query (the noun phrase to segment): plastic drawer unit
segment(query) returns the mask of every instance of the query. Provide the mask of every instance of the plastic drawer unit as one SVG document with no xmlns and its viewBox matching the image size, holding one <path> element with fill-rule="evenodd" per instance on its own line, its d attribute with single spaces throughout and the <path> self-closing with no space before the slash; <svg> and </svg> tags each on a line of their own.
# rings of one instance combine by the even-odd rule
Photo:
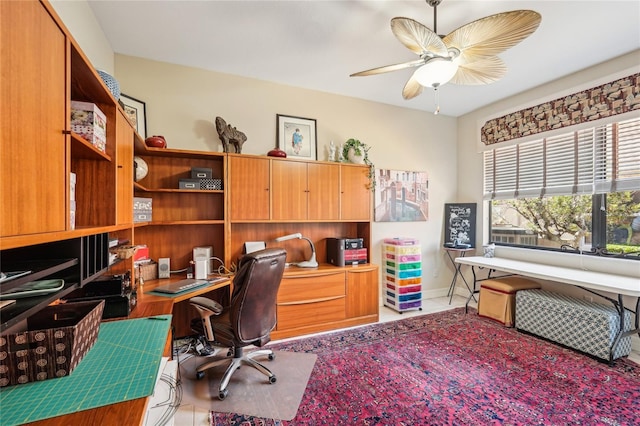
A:
<svg viewBox="0 0 640 426">
<path fill-rule="evenodd" d="M 405 238 L 384 239 L 382 254 L 383 276 L 383 289 L 384 305 L 401 313 L 407 310 L 417 309 L 422 311 L 422 273 L 421 248 L 418 240 Z"/>
</svg>

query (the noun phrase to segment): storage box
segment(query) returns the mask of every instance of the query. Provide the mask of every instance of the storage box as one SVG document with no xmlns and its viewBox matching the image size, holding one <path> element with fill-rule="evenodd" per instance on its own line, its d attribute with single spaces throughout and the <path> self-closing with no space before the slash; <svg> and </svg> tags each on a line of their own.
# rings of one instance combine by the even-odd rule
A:
<svg viewBox="0 0 640 426">
<path fill-rule="evenodd" d="M 200 183 L 200 189 L 205 190 L 222 190 L 222 180 L 220 179 L 199 179 Z"/>
<path fill-rule="evenodd" d="M 200 179 L 180 179 L 179 182 L 179 189 L 183 189 L 198 190 L 200 189 Z"/>
<path fill-rule="evenodd" d="M 210 168 L 202 168 L 192 167 L 191 172 L 191 178 L 194 179 L 212 179 L 212 169 Z"/>
<path fill-rule="evenodd" d="M 104 152 L 106 148 L 106 116 L 95 104 L 86 102 L 71 101 L 71 131 L 78 134 L 91 143 L 98 149 Z"/>
<path fill-rule="evenodd" d="M 481 285 L 478 302 L 478 315 L 496 320 L 508 327 L 513 327 L 515 322 L 515 301 L 516 293 L 521 290 L 536 289 L 541 287 L 538 282 L 522 277 L 514 276 L 508 277 L 491 279 L 480 281 Z"/>
<path fill-rule="evenodd" d="M 148 222 L 152 221 L 152 198 L 134 197 L 133 214 L 134 215 L 133 220 L 135 222 Z"/>
<path fill-rule="evenodd" d="M 27 319 L 27 331 L 6 335 L 0 337 L 0 387 L 4 387 L 66 376 L 72 372 L 96 341 L 104 306 L 104 300 L 87 302 L 67 303 L 47 307 Z"/>
<path fill-rule="evenodd" d="M 629 355 L 631 348 L 631 336 L 621 337 L 616 341 L 620 331 L 620 318 L 615 306 L 609 306 L 539 289 L 517 291 L 516 297 L 516 328 L 550 340 L 607 361 L 611 361 L 623 356 Z M 629 311 L 625 309 L 623 323 L 624 332 L 631 329 L 631 316 Z"/>
</svg>

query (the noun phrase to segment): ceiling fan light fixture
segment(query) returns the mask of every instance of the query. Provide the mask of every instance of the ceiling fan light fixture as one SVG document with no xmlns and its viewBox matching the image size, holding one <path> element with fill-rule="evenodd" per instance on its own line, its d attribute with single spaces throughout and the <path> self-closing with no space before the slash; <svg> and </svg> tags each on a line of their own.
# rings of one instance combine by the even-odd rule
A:
<svg viewBox="0 0 640 426">
<path fill-rule="evenodd" d="M 458 69 L 457 61 L 447 58 L 433 58 L 415 71 L 414 77 L 423 87 L 439 87 L 450 81 L 456 73 Z"/>
</svg>

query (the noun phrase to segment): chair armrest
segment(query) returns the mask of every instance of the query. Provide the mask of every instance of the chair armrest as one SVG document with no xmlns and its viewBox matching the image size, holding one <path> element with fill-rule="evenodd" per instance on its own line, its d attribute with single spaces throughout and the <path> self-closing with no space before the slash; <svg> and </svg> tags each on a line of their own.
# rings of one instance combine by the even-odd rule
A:
<svg viewBox="0 0 640 426">
<path fill-rule="evenodd" d="M 209 311 L 215 315 L 220 315 L 223 310 L 223 306 L 217 302 L 208 298 L 204 297 L 198 297 L 200 296 L 189 299 L 189 303 L 196 306 Z"/>
</svg>

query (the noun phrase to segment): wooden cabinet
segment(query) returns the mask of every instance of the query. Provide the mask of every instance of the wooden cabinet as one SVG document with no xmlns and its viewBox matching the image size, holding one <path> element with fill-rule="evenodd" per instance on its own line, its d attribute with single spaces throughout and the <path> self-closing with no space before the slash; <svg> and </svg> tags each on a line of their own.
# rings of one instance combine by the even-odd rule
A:
<svg viewBox="0 0 640 426">
<path fill-rule="evenodd" d="M 0 41 L 2 39 L 0 93 L 3 111 L 0 115 L 0 156 L 2 163 L 0 170 L 0 203 L 2 207 L 0 218 L 0 237 L 15 236 L 68 230 L 67 195 L 67 137 L 64 132 L 68 127 L 66 85 L 66 36 L 39 2 L 2 2 L 0 4 Z"/>
<path fill-rule="evenodd" d="M 134 179 L 133 175 L 134 171 L 132 166 L 133 162 L 134 131 L 125 115 L 122 111 L 118 111 L 116 118 L 116 181 L 115 185 L 116 189 L 116 224 L 131 224 L 133 216 L 133 185 Z"/>
<path fill-rule="evenodd" d="M 230 221 L 269 220 L 270 216 L 270 161 L 268 157 L 247 156 L 230 154 L 228 159 L 229 207 Z"/>
<path fill-rule="evenodd" d="M 371 221 L 371 193 L 369 175 L 369 168 L 367 167 L 345 164 L 341 164 L 340 189 L 340 203 L 341 209 L 340 220 L 346 220 L 367 221 Z"/>
<path fill-rule="evenodd" d="M 134 243 L 148 245 L 150 257 L 156 259 L 163 257 L 170 258 L 170 265 L 172 270 L 187 268 L 192 260 L 193 247 L 209 246 L 213 247 L 213 255 L 221 259 L 225 259 L 225 226 L 226 214 L 224 189 L 179 189 L 181 179 L 191 179 L 191 168 L 204 168 L 211 169 L 213 178 L 222 180 L 225 175 L 226 156 L 220 153 L 154 148 L 149 148 L 137 137 L 135 143 L 135 154 L 143 159 L 148 165 L 148 175 L 134 185 L 135 197 L 152 198 L 152 222 L 136 223 Z"/>
<path fill-rule="evenodd" d="M 339 168 L 337 164 L 323 163 L 313 163 L 289 160 L 273 160 L 272 165 L 272 220 L 337 220 L 339 216 L 339 199 L 337 195 L 339 191 Z"/>
<path fill-rule="evenodd" d="M 344 268 L 323 264 L 317 269 L 292 268 L 286 270 L 277 297 L 277 327 L 271 334 L 273 339 L 277 339 L 374 322 L 378 321 L 378 267 L 374 265 L 362 265 L 356 268 L 350 267 Z"/>
<path fill-rule="evenodd" d="M 347 317 L 359 317 L 374 316 L 376 322 L 378 318 L 379 295 L 378 294 L 378 268 L 366 266 L 346 269 Z"/>
<path fill-rule="evenodd" d="M 0 156 L 2 163 L 0 174 L 0 246 L 3 271 L 30 270 L 29 275 L 3 283 L 3 292 L 27 282 L 50 278 L 64 278 L 64 288 L 58 292 L 21 299 L 11 307 L 3 308 L 0 329 L 2 333 L 26 328 L 26 318 L 78 287 L 83 286 L 105 272 L 109 266 L 108 242 L 111 231 L 130 239 L 131 225 L 130 207 L 132 202 L 132 126 L 127 122 L 117 118 L 120 110 L 116 101 L 68 32 L 49 3 L 45 1 L 24 1 L 20 2 L 0 2 L 0 37 L 2 44 L 0 55 L 0 99 L 2 103 L 0 134 Z M 71 100 L 92 103 L 106 115 L 106 145 L 104 151 L 97 148 L 83 137 L 71 131 Z M 71 172 L 76 175 L 75 200 L 71 195 Z"/>
<path fill-rule="evenodd" d="M 343 270 L 315 273 L 308 276 L 285 276 L 282 280 L 277 300 L 277 330 L 281 332 L 309 332 L 323 326 L 324 324 L 345 319 L 345 278 Z"/>
</svg>

